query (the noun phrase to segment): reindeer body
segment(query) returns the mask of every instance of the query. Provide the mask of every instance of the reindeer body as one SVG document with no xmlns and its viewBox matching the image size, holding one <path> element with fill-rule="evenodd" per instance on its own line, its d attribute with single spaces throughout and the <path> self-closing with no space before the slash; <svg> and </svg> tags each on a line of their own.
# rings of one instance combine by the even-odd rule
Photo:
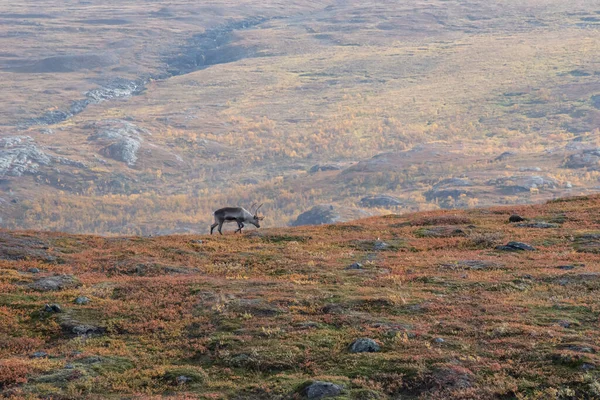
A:
<svg viewBox="0 0 600 400">
<path fill-rule="evenodd" d="M 212 235 L 214 228 L 218 226 L 218 232 L 222 235 L 222 225 L 227 222 L 237 222 L 238 228 L 234 233 L 241 232 L 244 227 L 244 223 L 249 223 L 260 229 L 260 225 L 259 221 L 263 218 L 256 215 L 258 208 L 256 209 L 254 214 L 241 207 L 226 207 L 215 211 L 214 214 L 214 224 L 211 225 L 211 235 Z"/>
</svg>

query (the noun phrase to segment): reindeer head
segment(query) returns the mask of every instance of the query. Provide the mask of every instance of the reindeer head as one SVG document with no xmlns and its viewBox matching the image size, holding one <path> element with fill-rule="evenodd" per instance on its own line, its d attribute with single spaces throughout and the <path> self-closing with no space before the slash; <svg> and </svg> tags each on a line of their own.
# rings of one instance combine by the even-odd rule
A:
<svg viewBox="0 0 600 400">
<path fill-rule="evenodd" d="M 262 207 L 263 203 L 256 208 L 252 214 L 253 214 L 253 219 L 250 221 L 249 222 L 256 226 L 254 227 L 260 228 L 260 221 L 264 219 L 264 216 L 259 217 L 258 214 L 258 210 Z M 253 206 L 251 208 L 254 206 L 254 203 Z"/>
</svg>

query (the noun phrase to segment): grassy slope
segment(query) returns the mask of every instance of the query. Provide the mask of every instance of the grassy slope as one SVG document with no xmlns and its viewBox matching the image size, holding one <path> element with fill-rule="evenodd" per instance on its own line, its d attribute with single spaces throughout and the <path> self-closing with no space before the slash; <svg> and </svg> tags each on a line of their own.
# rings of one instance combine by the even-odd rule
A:
<svg viewBox="0 0 600 400">
<path fill-rule="evenodd" d="M 600 231 L 600 196 L 557 201 L 542 205 L 384 216 L 337 225 L 288 229 L 263 229 L 242 235 L 141 237 L 110 238 L 34 232 L 2 232 L 3 255 L 24 260 L 0 262 L 0 384 L 5 395 L 103 398 L 173 394 L 188 398 L 222 398 L 267 399 L 290 398 L 295 388 L 306 380 L 317 379 L 345 384 L 344 399 L 413 398 L 587 398 L 600 396 L 598 308 L 600 238 L 580 236 Z M 83 286 L 54 292 L 36 292 L 25 285 L 43 275 L 74 274 Z M 349 354 L 346 346 L 358 337 L 373 337 L 383 348 L 379 353 Z M 536 221 L 558 224 L 552 229 L 521 228 L 506 222 L 513 211 Z M 536 251 L 512 253 L 497 251 L 494 246 L 516 239 L 536 246 Z M 64 331 L 74 324 L 95 325 L 106 330 L 101 334 L 81 338 Z M 443 238 L 431 237 L 431 228 L 449 225 L 456 236 Z M 65 311 L 61 314 L 40 313 L 46 303 L 59 303 Z M 480 270 L 459 264 L 471 259 L 487 265 Z M 91 298 L 89 305 L 72 304 L 79 294 Z M 364 264 L 362 271 L 343 269 L 355 260 Z M 47 351 L 49 358 L 29 358 L 34 351 Z M 190 383 L 176 384 L 179 375 L 194 378 Z M 375 250 L 378 240 L 390 245 L 385 250 Z M 42 271 L 37 275 L 25 272 L 34 266 Z M 563 265 L 575 266 L 571 271 L 556 268 Z"/>
</svg>

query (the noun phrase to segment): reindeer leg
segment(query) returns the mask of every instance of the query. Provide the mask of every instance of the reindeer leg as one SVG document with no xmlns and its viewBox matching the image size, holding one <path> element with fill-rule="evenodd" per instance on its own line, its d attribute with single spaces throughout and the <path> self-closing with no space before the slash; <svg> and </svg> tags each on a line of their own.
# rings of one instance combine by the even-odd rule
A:
<svg viewBox="0 0 600 400">
<path fill-rule="evenodd" d="M 218 230 L 221 235 L 222 235 L 222 231 L 221 231 L 223 224 L 223 222 L 220 222 L 218 225 Z"/>
<path fill-rule="evenodd" d="M 241 234 L 241 231 L 244 226 L 244 224 L 243 223 L 238 221 L 238 228 L 234 233 L 240 232 Z"/>
<path fill-rule="evenodd" d="M 214 228 L 217 227 L 218 223 L 215 223 L 211 225 L 210 228 L 211 228 L 210 231 L 211 236 L 213 233 Z"/>
</svg>

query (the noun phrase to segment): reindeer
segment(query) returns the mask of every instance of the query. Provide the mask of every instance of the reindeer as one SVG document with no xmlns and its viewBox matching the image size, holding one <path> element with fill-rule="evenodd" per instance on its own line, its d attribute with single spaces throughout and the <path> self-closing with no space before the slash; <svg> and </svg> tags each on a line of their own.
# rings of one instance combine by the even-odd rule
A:
<svg viewBox="0 0 600 400">
<path fill-rule="evenodd" d="M 253 224 L 256 228 L 260 228 L 260 224 L 259 221 L 264 219 L 264 217 L 258 217 L 257 212 L 262 207 L 262 203 L 252 213 L 242 207 L 227 207 L 214 211 L 214 224 L 211 225 L 211 235 L 212 235 L 214 228 L 218 226 L 218 231 L 222 236 L 222 225 L 226 222 L 237 222 L 238 228 L 234 233 L 241 232 L 244 227 L 244 223 L 248 223 Z M 252 209 L 256 203 L 254 203 L 250 208 Z"/>
</svg>

